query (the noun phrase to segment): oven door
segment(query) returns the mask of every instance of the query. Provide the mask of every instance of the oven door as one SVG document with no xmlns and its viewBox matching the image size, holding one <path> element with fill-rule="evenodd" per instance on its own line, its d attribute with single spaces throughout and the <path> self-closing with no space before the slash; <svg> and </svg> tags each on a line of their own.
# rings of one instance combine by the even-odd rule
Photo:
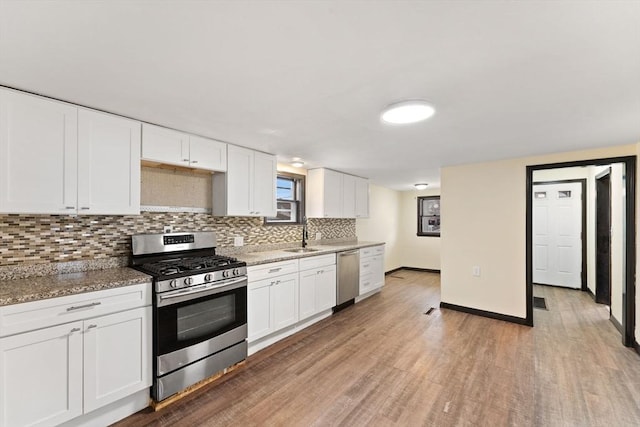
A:
<svg viewBox="0 0 640 427">
<path fill-rule="evenodd" d="M 156 375 L 160 376 L 243 341 L 247 338 L 247 278 L 243 277 L 200 285 L 156 295 L 156 305 L 154 339 L 156 362 Z"/>
</svg>

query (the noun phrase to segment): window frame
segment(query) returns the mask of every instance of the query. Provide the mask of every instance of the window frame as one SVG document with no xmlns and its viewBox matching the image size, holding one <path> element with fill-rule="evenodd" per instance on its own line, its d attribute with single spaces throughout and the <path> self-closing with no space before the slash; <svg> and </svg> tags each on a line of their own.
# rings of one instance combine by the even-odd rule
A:
<svg viewBox="0 0 640 427">
<path fill-rule="evenodd" d="M 277 178 L 284 178 L 294 180 L 294 201 L 297 207 L 296 214 L 296 221 L 279 221 L 273 219 L 276 217 L 264 217 L 263 224 L 265 225 L 274 226 L 299 225 L 303 224 L 303 219 L 305 215 L 305 196 L 306 184 L 304 175 L 281 171 L 277 171 L 276 182 L 276 188 L 277 186 Z M 288 202 L 292 201 L 288 199 L 276 199 L 276 208 L 279 201 Z M 276 198 L 277 196 L 277 187 L 276 189 Z"/>
<path fill-rule="evenodd" d="M 441 208 L 440 199 L 440 195 L 435 196 L 417 196 L 417 236 L 424 237 L 441 237 L 441 231 L 434 232 L 424 231 L 422 228 L 422 223 L 421 218 L 426 217 L 430 217 L 437 218 L 439 222 L 441 221 L 440 206 Z M 424 200 L 437 200 L 439 205 L 437 215 L 422 215 L 422 209 Z"/>
</svg>

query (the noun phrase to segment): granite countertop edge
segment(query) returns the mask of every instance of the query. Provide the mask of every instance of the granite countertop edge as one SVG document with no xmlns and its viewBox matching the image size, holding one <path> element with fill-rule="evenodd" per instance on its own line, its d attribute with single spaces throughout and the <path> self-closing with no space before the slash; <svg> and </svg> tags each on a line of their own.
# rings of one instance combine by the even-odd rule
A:
<svg viewBox="0 0 640 427">
<path fill-rule="evenodd" d="M 289 252 L 285 249 L 281 249 L 261 252 L 251 252 L 236 255 L 237 259 L 246 263 L 248 267 L 275 262 L 291 260 L 323 255 L 340 252 L 369 247 L 384 245 L 384 242 L 375 242 L 364 241 L 360 242 L 343 243 L 308 246 L 315 251 L 304 253 L 295 253 Z"/>
<path fill-rule="evenodd" d="M 126 267 L 81 272 L 65 273 L 56 275 L 4 280 L 0 280 L 0 307 L 5 306 L 79 294 L 140 284 L 151 284 L 152 277 L 141 272 Z"/>
</svg>

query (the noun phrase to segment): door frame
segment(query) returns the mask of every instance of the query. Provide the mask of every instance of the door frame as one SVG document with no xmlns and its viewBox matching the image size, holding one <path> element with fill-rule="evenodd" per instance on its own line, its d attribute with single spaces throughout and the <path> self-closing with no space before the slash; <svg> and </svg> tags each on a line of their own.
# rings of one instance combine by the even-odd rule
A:
<svg viewBox="0 0 640 427">
<path fill-rule="evenodd" d="M 625 279 L 623 300 L 622 339 L 623 345 L 633 348 L 635 341 L 635 308 L 636 238 L 636 156 L 604 158 L 534 165 L 526 165 L 526 245 L 525 249 L 526 255 L 526 324 L 533 326 L 533 293 L 532 270 L 532 202 L 533 174 L 534 170 L 541 170 L 581 166 L 590 166 L 609 165 L 615 163 L 623 163 L 625 167 L 625 219 L 626 223 L 625 232 Z"/>
<path fill-rule="evenodd" d="M 596 228 L 595 235 L 596 239 L 595 244 L 596 261 L 595 272 L 595 277 L 596 281 L 595 285 L 594 300 L 598 303 L 598 275 L 600 255 L 598 240 L 598 229 L 600 209 L 598 207 L 598 196 L 599 192 L 598 185 L 600 184 L 597 182 L 606 176 L 609 182 L 608 187 L 608 194 L 609 202 L 608 206 L 609 214 L 609 242 L 608 257 L 609 259 L 608 264 L 609 268 L 608 275 L 608 286 L 609 304 L 608 302 L 610 318 L 612 314 L 611 303 L 612 294 L 611 293 L 612 286 L 611 279 L 611 265 L 612 261 L 611 256 L 611 240 L 612 238 L 611 233 L 612 217 L 611 212 L 612 208 L 611 185 L 611 175 L 612 169 L 610 167 L 595 176 L 596 201 L 595 206 L 595 222 Z"/>
<path fill-rule="evenodd" d="M 587 181 L 584 177 L 579 179 L 573 179 L 549 181 L 539 181 L 533 182 L 532 186 L 539 185 L 566 184 L 569 183 L 581 183 L 581 220 L 582 221 L 581 230 L 581 291 L 588 291 L 587 282 L 587 229 L 586 222 L 587 204 L 586 195 Z M 532 282 L 533 280 L 533 274 L 532 276 Z M 533 245 L 533 240 L 531 242 Z"/>
</svg>

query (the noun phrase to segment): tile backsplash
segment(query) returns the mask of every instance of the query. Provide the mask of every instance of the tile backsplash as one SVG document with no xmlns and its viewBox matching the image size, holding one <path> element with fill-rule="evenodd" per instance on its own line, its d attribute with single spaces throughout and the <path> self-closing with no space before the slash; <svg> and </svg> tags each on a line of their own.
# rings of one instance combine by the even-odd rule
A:
<svg viewBox="0 0 640 427">
<path fill-rule="evenodd" d="M 96 259 L 129 256 L 130 250 L 130 236 L 134 234 L 147 233 L 161 233 L 164 225 L 172 225 L 175 231 L 216 231 L 219 248 L 233 248 L 233 237 L 242 236 L 246 247 L 273 244 L 298 243 L 301 239 L 301 226 L 297 225 L 264 226 L 262 218 L 242 217 L 215 217 L 209 214 L 180 212 L 175 213 L 144 212 L 140 215 L 122 216 L 72 216 L 50 215 L 0 215 L 0 267 L 27 264 L 53 263 L 75 261 L 87 261 Z M 309 219 L 308 226 L 310 240 L 313 241 L 317 232 L 322 233 L 322 239 L 356 239 L 355 219 Z"/>
</svg>

